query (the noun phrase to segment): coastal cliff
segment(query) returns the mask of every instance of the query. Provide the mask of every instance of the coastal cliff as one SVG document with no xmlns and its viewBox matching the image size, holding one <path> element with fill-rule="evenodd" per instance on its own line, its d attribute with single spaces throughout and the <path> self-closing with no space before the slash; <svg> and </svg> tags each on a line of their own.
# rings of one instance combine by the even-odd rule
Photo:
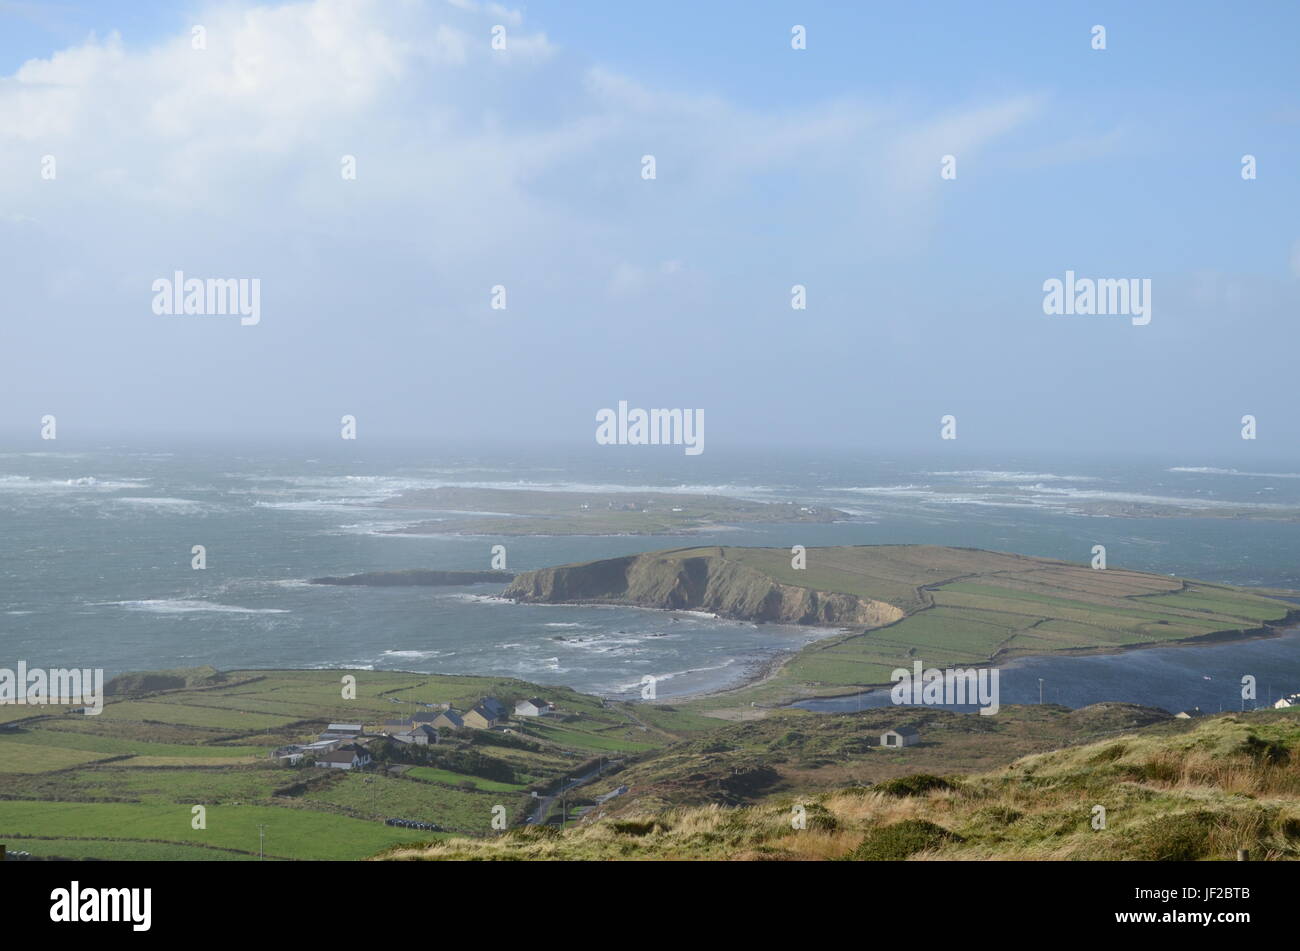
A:
<svg viewBox="0 0 1300 951">
<path fill-rule="evenodd" d="M 724 617 L 751 621 L 836 626 L 878 626 L 902 619 L 904 612 L 892 604 L 851 594 L 821 591 L 778 582 L 760 571 L 718 555 L 697 553 L 659 552 L 535 570 L 519 574 L 504 592 L 504 597 L 523 602 L 546 603 L 593 603 L 622 604 L 664 609 L 704 611 Z"/>
</svg>

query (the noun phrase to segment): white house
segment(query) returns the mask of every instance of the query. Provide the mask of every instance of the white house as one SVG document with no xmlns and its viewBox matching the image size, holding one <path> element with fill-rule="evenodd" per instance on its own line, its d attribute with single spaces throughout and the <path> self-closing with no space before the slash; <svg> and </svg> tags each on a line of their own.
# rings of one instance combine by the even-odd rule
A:
<svg viewBox="0 0 1300 951">
<path fill-rule="evenodd" d="M 886 731 L 881 735 L 880 742 L 881 747 L 898 748 L 919 744 L 920 740 L 919 732 L 910 727 L 902 727 Z"/>
<path fill-rule="evenodd" d="M 554 710 L 554 705 L 542 699 L 534 697 L 518 701 L 515 706 L 514 712 L 516 716 L 527 717 L 542 716 Z"/>
<path fill-rule="evenodd" d="M 1292 707 L 1300 707 L 1300 694 L 1293 694 L 1275 701 L 1274 708 L 1281 709 Z"/>
</svg>

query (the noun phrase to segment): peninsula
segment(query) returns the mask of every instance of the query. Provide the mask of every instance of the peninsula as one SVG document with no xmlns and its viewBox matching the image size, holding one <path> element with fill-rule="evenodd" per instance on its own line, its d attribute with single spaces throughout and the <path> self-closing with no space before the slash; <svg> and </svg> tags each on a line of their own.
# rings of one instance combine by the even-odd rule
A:
<svg viewBox="0 0 1300 951">
<path fill-rule="evenodd" d="M 972 549 L 913 545 L 807 548 L 805 568 L 795 568 L 791 550 L 731 547 L 683 548 L 524 572 L 505 589 L 504 596 L 521 602 L 622 604 L 674 610 L 698 610 L 740 620 L 829 626 L 840 631 L 802 649 L 760 684 L 729 693 L 729 699 L 712 698 L 706 702 L 782 702 L 799 697 L 843 693 L 850 688 L 888 683 L 891 671 L 919 659 L 934 667 L 985 665 L 1031 654 L 1099 652 L 1265 634 L 1300 615 L 1284 592 L 1261 591 L 1114 568 L 1101 570 L 1063 561 Z"/>
</svg>

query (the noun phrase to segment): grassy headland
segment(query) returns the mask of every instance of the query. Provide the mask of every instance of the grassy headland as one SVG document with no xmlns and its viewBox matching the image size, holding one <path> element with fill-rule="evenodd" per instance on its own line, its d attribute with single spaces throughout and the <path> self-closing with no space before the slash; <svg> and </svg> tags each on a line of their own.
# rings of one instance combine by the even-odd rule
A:
<svg viewBox="0 0 1300 951">
<path fill-rule="evenodd" d="M 1028 654 L 1098 652 L 1263 633 L 1296 614 L 1292 603 L 1248 589 L 1112 568 L 1101 570 L 1067 562 L 972 549 L 893 545 L 807 549 L 806 569 L 793 568 L 789 550 L 728 547 L 678 549 L 521 573 L 504 592 L 508 598 L 549 603 L 619 603 L 661 608 L 702 610 L 737 619 L 832 626 L 844 631 L 806 647 L 763 683 L 700 700 L 694 707 L 712 709 L 781 703 L 800 696 L 843 693 L 852 687 L 887 684 L 891 671 L 920 659 L 928 667 L 968 666 L 993 663 Z"/>
</svg>

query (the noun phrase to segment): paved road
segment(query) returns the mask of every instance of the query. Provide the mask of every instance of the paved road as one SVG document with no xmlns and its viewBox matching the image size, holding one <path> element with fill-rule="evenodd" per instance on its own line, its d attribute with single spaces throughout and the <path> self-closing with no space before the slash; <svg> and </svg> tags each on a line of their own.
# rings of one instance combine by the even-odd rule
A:
<svg viewBox="0 0 1300 951">
<path fill-rule="evenodd" d="M 554 794 L 544 797 L 539 797 L 535 808 L 525 821 L 525 824 L 537 825 L 543 823 L 545 818 L 555 801 L 560 798 L 561 792 L 566 792 L 587 783 L 601 775 L 606 770 L 622 761 L 608 761 L 601 764 L 584 774 L 566 782 Z"/>
</svg>

